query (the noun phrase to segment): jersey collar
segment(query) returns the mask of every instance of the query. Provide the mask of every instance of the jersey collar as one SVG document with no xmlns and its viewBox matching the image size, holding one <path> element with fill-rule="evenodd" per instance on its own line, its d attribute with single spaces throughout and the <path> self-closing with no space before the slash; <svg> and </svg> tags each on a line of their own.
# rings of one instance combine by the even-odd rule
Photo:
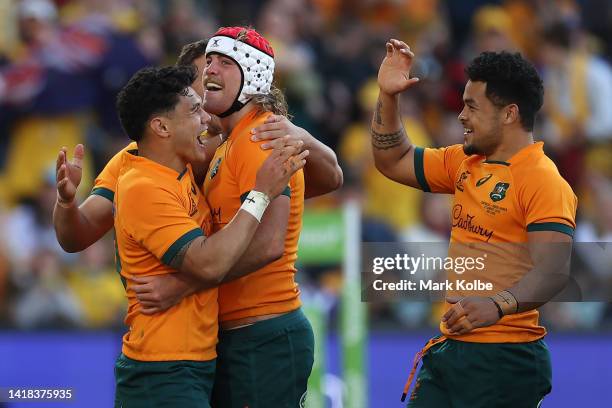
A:
<svg viewBox="0 0 612 408">
<path fill-rule="evenodd" d="M 483 163 L 490 164 L 496 164 L 508 166 L 515 164 L 522 161 L 526 159 L 533 154 L 543 155 L 543 142 L 536 142 L 523 148 L 516 153 L 509 159 L 505 161 L 484 160 Z"/>
</svg>

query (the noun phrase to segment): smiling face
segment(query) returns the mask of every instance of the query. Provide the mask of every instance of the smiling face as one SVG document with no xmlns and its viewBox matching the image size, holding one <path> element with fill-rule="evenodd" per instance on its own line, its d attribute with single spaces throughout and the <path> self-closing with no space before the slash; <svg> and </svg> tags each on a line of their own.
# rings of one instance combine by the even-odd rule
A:
<svg viewBox="0 0 612 408">
<path fill-rule="evenodd" d="M 458 118 L 464 128 L 464 144 L 463 149 L 466 155 L 482 155 L 487 156 L 492 154 L 502 142 L 502 109 L 494 105 L 486 95 L 486 83 L 478 81 L 468 81 L 463 94 L 464 107 Z"/>
<path fill-rule="evenodd" d="M 218 116 L 213 116 L 207 123 L 208 128 L 207 131 L 201 133 L 200 137 L 198 142 L 204 146 L 205 157 L 203 162 L 192 162 L 192 164 L 205 167 L 208 167 L 209 162 L 214 155 L 216 149 L 220 144 L 221 139 L 219 136 L 222 132 L 222 128 Z M 202 97 L 202 105 L 206 104 L 207 95 L 211 95 L 205 89 L 204 83 L 206 66 L 206 55 L 202 55 L 199 57 L 194 59 L 191 63 L 197 70 L 197 76 L 191 86 L 198 96 Z"/>
<path fill-rule="evenodd" d="M 172 136 L 171 141 L 174 151 L 181 159 L 185 163 L 195 163 L 203 161 L 210 155 L 207 150 L 206 145 L 201 135 L 206 132 L 210 118 L 209 114 L 203 110 L 202 104 L 202 100 L 192 87 L 188 87 L 180 94 L 179 101 L 172 111 L 167 114 L 166 124 L 169 134 Z"/>
<path fill-rule="evenodd" d="M 221 54 L 211 53 L 206 56 L 206 66 L 204 80 L 204 89 L 208 90 L 206 100 L 205 107 L 208 112 L 217 115 L 221 114 L 229 109 L 239 94 L 242 83 L 242 74 L 239 66 L 230 58 Z"/>
</svg>

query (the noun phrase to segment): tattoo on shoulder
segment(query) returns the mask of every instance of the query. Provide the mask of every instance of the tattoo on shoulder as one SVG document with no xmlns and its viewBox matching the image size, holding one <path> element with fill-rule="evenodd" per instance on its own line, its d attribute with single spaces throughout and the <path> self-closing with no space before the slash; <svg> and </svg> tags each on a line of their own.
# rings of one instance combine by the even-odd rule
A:
<svg viewBox="0 0 612 408">
<path fill-rule="evenodd" d="M 372 144 L 375 149 L 381 150 L 385 150 L 393 148 L 399 146 L 405 138 L 405 132 L 403 128 L 398 131 L 393 133 L 387 134 L 378 133 L 372 129 L 370 129 L 372 137 Z"/>
<path fill-rule="evenodd" d="M 383 125 L 382 117 L 381 113 L 382 107 L 382 102 L 379 100 L 378 99 L 375 111 L 375 123 L 379 125 Z"/>
<path fill-rule="evenodd" d="M 169 266 L 173 268 L 178 270 L 181 268 L 187 252 L 189 248 L 192 244 L 195 241 L 193 240 L 184 245 L 177 253 L 172 259 L 169 264 Z"/>
</svg>

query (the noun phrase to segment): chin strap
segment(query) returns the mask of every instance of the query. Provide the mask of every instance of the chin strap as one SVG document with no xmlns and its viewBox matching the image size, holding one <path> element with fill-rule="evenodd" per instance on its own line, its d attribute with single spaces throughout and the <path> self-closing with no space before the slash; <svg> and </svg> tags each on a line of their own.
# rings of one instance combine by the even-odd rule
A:
<svg viewBox="0 0 612 408">
<path fill-rule="evenodd" d="M 224 118 L 242 109 L 246 104 L 246 103 L 239 102 L 237 98 L 230 108 L 224 112 L 218 115 L 220 118 Z"/>
</svg>

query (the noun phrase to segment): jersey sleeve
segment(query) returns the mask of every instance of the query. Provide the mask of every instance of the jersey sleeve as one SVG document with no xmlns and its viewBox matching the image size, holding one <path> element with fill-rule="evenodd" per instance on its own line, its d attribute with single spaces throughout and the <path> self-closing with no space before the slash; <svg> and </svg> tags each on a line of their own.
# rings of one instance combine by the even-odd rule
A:
<svg viewBox="0 0 612 408">
<path fill-rule="evenodd" d="M 525 214 L 526 229 L 528 232 L 539 231 L 555 231 L 564 233 L 573 237 L 574 230 L 576 226 L 575 220 L 577 207 L 577 198 L 569 185 L 558 173 L 547 175 L 545 173 L 536 178 L 530 179 L 520 193 L 520 197 Z"/>
<path fill-rule="evenodd" d="M 461 145 L 453 145 L 442 148 L 423 148 L 417 147 L 415 151 L 414 164 L 416 178 L 424 192 L 443 193 L 452 194 L 455 190 L 456 173 L 466 156 Z"/>
<path fill-rule="evenodd" d="M 203 231 L 195 220 L 189 216 L 189 210 L 176 193 L 152 183 L 140 183 L 125 190 L 121 189 L 121 198 L 117 212 L 117 216 L 130 222 L 121 222 L 125 230 L 134 240 L 149 251 L 164 264 L 169 265 L 174 257 L 184 245 L 203 235 Z"/>
<path fill-rule="evenodd" d="M 126 152 L 133 149 L 137 149 L 136 143 L 131 143 L 126 147 L 113 156 L 100 173 L 95 180 L 94 186 L 90 194 L 91 195 L 98 195 L 108 199 L 112 202 L 113 201 L 117 183 L 122 164 L 123 156 Z"/>
</svg>

